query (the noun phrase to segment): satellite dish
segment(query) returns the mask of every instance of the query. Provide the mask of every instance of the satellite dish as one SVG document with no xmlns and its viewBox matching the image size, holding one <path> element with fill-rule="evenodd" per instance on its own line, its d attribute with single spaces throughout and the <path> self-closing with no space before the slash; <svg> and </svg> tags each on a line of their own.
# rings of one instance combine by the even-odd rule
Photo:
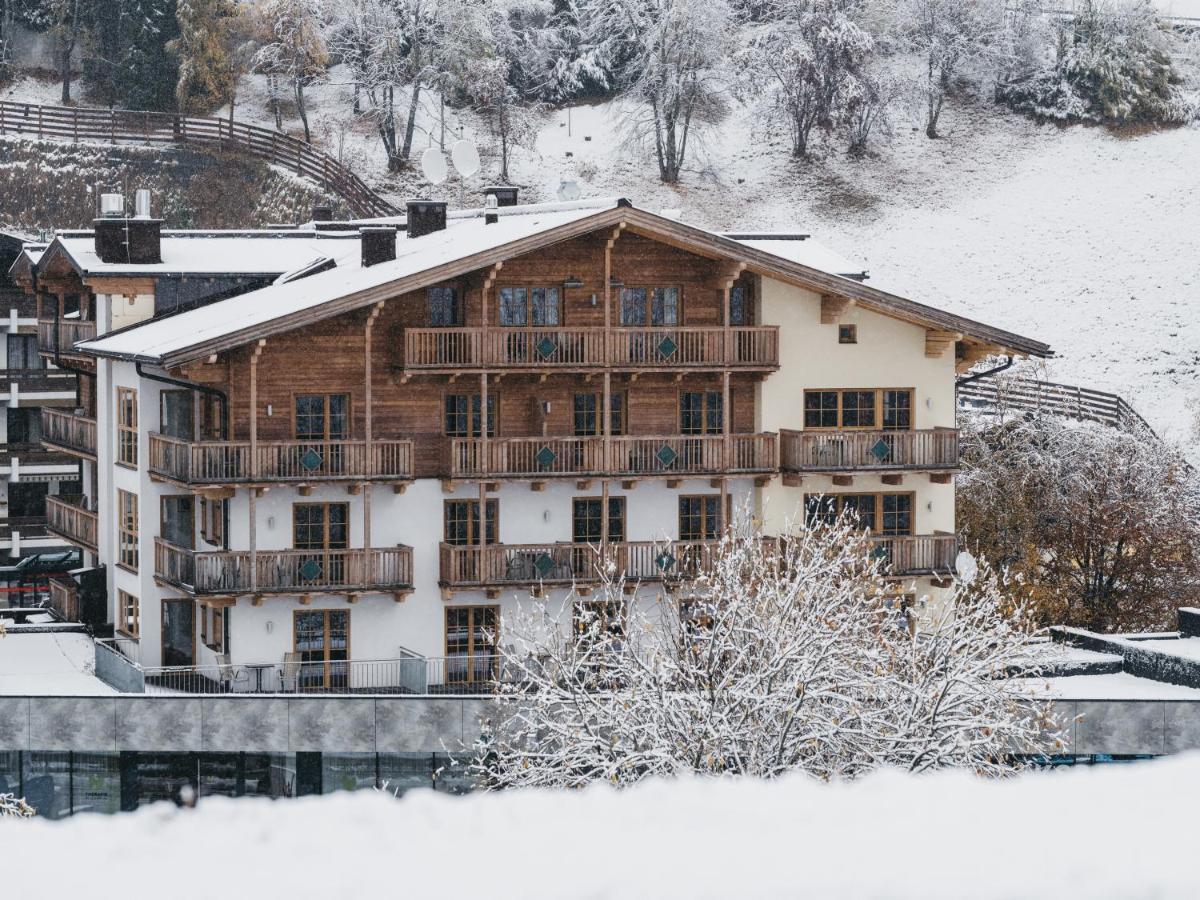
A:
<svg viewBox="0 0 1200 900">
<path fill-rule="evenodd" d="M 478 152 L 473 143 L 464 139 L 456 141 L 451 148 L 451 159 L 456 170 L 462 178 L 470 177 L 480 170 L 480 162 Z"/>
<path fill-rule="evenodd" d="M 957 556 L 955 562 L 955 568 L 959 578 L 963 582 L 967 584 L 972 583 L 978 572 L 978 564 L 973 555 L 966 551 L 962 551 Z"/>
<path fill-rule="evenodd" d="M 448 167 L 443 153 L 435 147 L 429 147 L 422 154 L 420 160 L 421 169 L 426 179 L 433 184 L 440 184 L 445 181 L 448 175 Z"/>
<path fill-rule="evenodd" d="M 573 180 L 566 180 L 561 181 L 557 192 L 557 196 L 560 201 L 574 201 L 579 199 L 581 195 L 581 190 L 579 184 Z"/>
</svg>

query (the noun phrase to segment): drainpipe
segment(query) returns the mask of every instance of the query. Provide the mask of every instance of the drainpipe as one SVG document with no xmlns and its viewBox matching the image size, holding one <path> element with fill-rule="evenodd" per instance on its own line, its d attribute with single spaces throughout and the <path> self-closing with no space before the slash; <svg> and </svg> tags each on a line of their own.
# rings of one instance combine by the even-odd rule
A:
<svg viewBox="0 0 1200 900">
<path fill-rule="evenodd" d="M 1013 356 L 1009 355 L 1004 363 L 992 368 L 976 374 L 966 376 L 956 379 L 955 385 L 956 387 L 998 374 L 1008 369 L 1014 364 L 1015 360 Z"/>
</svg>

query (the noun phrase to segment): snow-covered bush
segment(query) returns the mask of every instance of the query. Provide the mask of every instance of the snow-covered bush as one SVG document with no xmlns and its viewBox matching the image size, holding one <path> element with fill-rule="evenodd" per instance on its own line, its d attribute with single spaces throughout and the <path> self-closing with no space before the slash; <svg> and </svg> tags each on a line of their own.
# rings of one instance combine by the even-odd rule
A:
<svg viewBox="0 0 1200 900">
<path fill-rule="evenodd" d="M 1184 123 L 1196 118 L 1200 105 L 1196 97 L 1182 90 L 1182 79 L 1174 66 L 1169 35 L 1150 0 L 1134 0 L 1128 3 L 1111 3 L 1106 0 L 1086 0 L 1078 5 L 1074 16 L 1061 18 L 1057 25 L 1053 60 L 1039 72 L 998 85 L 998 97 L 1016 110 L 1044 119 L 1121 124 L 1135 122 L 1158 123 Z"/>
<path fill-rule="evenodd" d="M 1105 632 L 1173 628 L 1177 608 L 1200 601 L 1200 506 L 1195 475 L 1175 451 L 1144 430 L 1131 431 L 1047 415 L 1006 414 L 969 418 L 960 423 L 963 470 L 956 485 L 959 530 L 971 545 L 1024 580 L 1032 597 L 1031 610 L 1043 625 L 1066 624 Z"/>
<path fill-rule="evenodd" d="M 32 817 L 36 812 L 22 799 L 10 794 L 0 794 L 0 818 L 19 817 Z"/>
<path fill-rule="evenodd" d="M 1029 683 L 1003 677 L 1025 666 L 1032 637 L 1021 603 L 1010 603 L 997 576 L 984 567 L 970 583 L 956 583 L 938 608 L 921 610 L 881 576 L 880 563 L 854 523 L 843 520 L 826 527 L 799 530 L 785 539 L 767 540 L 753 533 L 728 534 L 702 567 L 680 559 L 683 578 L 649 609 L 625 596 L 623 584 L 611 576 L 596 595 L 574 598 L 565 617 L 556 617 L 538 599 L 503 625 L 503 686 L 493 726 L 479 745 L 474 768 L 484 786 L 579 786 L 595 781 L 623 784 L 654 776 L 697 774 L 772 777 L 799 770 L 823 779 L 850 778 L 887 765 L 920 772 L 952 765 L 994 775 L 1017 767 L 1011 751 L 1037 752 L 1054 746 L 1044 705 L 1031 698 Z"/>
</svg>

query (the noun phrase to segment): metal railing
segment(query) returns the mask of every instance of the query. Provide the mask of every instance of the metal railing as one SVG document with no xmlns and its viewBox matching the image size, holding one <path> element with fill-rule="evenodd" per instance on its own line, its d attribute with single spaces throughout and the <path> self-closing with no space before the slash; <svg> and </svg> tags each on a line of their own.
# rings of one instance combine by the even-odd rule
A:
<svg viewBox="0 0 1200 900">
<path fill-rule="evenodd" d="M 19 134 L 42 139 L 79 141 L 126 142 L 153 145 L 191 144 L 238 151 L 262 158 L 314 180 L 341 196 L 356 214 L 362 216 L 390 216 L 402 212 L 374 192 L 346 166 L 306 142 L 277 131 L 222 118 L 115 109 L 59 107 L 5 101 L 0 103 L 0 134 Z"/>
<path fill-rule="evenodd" d="M 286 592 L 293 593 L 373 591 L 403 591 L 412 588 L 412 548 L 404 546 L 382 549 L 312 550 L 261 550 L 253 555 L 248 551 L 198 552 L 184 548 L 160 538 L 155 538 L 155 576 L 194 594 L 219 595 Z"/>
<path fill-rule="evenodd" d="M 846 470 L 953 469 L 959 465 L 958 431 L 954 429 L 934 429 L 903 431 L 810 431 L 780 430 L 780 468 L 789 472 L 825 472 Z"/>
<path fill-rule="evenodd" d="M 449 448 L 450 458 L 446 469 L 451 477 L 545 477 L 591 475 L 642 476 L 675 476 L 732 473 L 767 473 L 777 468 L 777 438 L 773 433 L 728 435 L 728 443 L 723 435 L 612 436 L 606 456 L 604 437 L 539 437 L 493 438 L 484 443 L 481 439 L 452 439 Z"/>
<path fill-rule="evenodd" d="M 96 420 L 49 408 L 43 408 L 41 413 L 42 425 L 42 441 L 47 447 L 94 459 L 96 454 L 97 434 Z"/>
<path fill-rule="evenodd" d="M 521 328 L 493 327 L 409 328 L 404 331 L 404 367 L 409 368 L 539 368 L 546 367 L 591 368 L 609 366 L 626 369 L 708 367 L 726 366 L 735 367 L 772 368 L 778 365 L 778 326 L 673 326 L 640 328 L 622 327 L 607 330 L 602 327 L 568 328 L 559 327 Z"/>
<path fill-rule="evenodd" d="M 214 694 L 219 693 L 268 694 L 424 694 L 487 695 L 495 690 L 501 661 L 499 656 L 479 655 L 430 658 L 413 655 L 384 660 L 325 660 L 173 667 L 144 667 L 146 693 Z"/>
<path fill-rule="evenodd" d="M 98 542 L 98 514 L 59 496 L 46 496 L 46 527 L 48 531 L 93 552 L 97 552 Z"/>
<path fill-rule="evenodd" d="M 363 440 L 326 441 L 259 441 L 252 456 L 250 441 L 218 442 L 192 442 L 154 433 L 149 433 L 150 471 L 183 484 L 228 484 L 242 482 L 304 482 L 316 480 L 408 480 L 414 475 L 413 441 L 409 440 L 373 440 L 369 445 Z"/>
<path fill-rule="evenodd" d="M 567 585 L 575 583 L 595 583 L 601 580 L 601 565 L 611 560 L 619 573 L 631 582 L 671 580 L 700 572 L 712 564 L 719 540 L 703 541 L 645 542 L 612 542 L 603 548 L 597 543 L 575 543 L 459 545 L 441 543 L 439 551 L 441 584 L 451 588 L 553 585 Z"/>
</svg>

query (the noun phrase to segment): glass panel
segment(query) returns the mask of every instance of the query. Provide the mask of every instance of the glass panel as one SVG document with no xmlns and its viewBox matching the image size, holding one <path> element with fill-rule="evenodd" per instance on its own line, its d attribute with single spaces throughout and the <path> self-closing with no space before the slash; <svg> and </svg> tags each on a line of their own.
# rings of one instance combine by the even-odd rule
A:
<svg viewBox="0 0 1200 900">
<path fill-rule="evenodd" d="M 504 326 L 525 326 L 527 322 L 527 288 L 505 287 L 500 289 L 498 298 L 499 306 L 499 325 Z"/>
<path fill-rule="evenodd" d="M 164 600 L 162 604 L 162 660 L 164 666 L 185 666 L 194 665 L 193 641 L 195 632 L 194 623 L 194 603 L 190 600 Z"/>
<path fill-rule="evenodd" d="M 729 323 L 733 326 L 741 326 L 750 325 L 749 312 L 748 293 L 744 284 L 735 284 L 730 288 L 729 299 Z"/>
<path fill-rule="evenodd" d="M 599 543 L 601 535 L 602 502 L 600 498 L 582 498 L 573 500 L 573 542 L 578 543 Z"/>
<path fill-rule="evenodd" d="M 911 392 L 906 390 L 886 390 L 883 396 L 883 429 L 888 430 L 907 430 L 912 427 Z"/>
<path fill-rule="evenodd" d="M 678 288 L 654 288 L 652 295 L 652 325 L 678 325 Z"/>
<path fill-rule="evenodd" d="M 8 515 L 13 518 L 40 518 L 46 515 L 45 506 L 46 498 L 48 494 L 49 484 L 44 482 L 29 482 L 23 481 L 8 483 Z"/>
<path fill-rule="evenodd" d="M 596 435 L 600 433 L 600 424 L 597 412 L 598 400 L 598 395 L 590 393 L 586 394 L 575 394 L 573 400 L 574 436 L 583 436 Z"/>
<path fill-rule="evenodd" d="M 349 438 L 349 396 L 345 394 L 337 394 L 328 396 L 328 432 L 327 436 L 329 440 L 345 440 Z"/>
<path fill-rule="evenodd" d="M 348 549 L 348 506 L 344 504 L 332 504 L 327 507 L 328 511 L 328 548 L 333 549 Z"/>
<path fill-rule="evenodd" d="M 160 393 L 160 432 L 165 435 L 183 440 L 190 441 L 194 439 L 194 399 L 191 391 L 173 390 Z"/>
<path fill-rule="evenodd" d="M 173 495 L 162 497 L 162 513 L 161 532 L 164 539 L 185 549 L 194 549 L 194 516 L 193 497 L 189 495 Z"/>
<path fill-rule="evenodd" d="M 343 753 L 339 754 L 325 753 L 322 756 L 322 792 L 327 794 L 342 791 L 374 788 L 377 783 L 376 753 Z"/>
<path fill-rule="evenodd" d="M 875 531 L 876 523 L 876 495 L 847 495 L 840 498 L 842 502 L 842 509 L 847 516 L 856 515 L 858 524 L 862 529 Z"/>
<path fill-rule="evenodd" d="M 429 753 L 385 753 L 378 756 L 380 783 L 386 791 L 398 797 L 413 789 L 432 788 L 434 784 L 434 755 Z"/>
<path fill-rule="evenodd" d="M 805 510 L 806 526 L 811 528 L 823 525 L 832 525 L 837 519 L 837 505 L 834 497 L 826 495 L 806 495 L 805 500 Z"/>
<path fill-rule="evenodd" d="M 805 428 L 835 428 L 838 424 L 838 396 L 836 391 L 806 391 L 804 399 L 805 406 L 804 415 Z"/>
<path fill-rule="evenodd" d="M 709 434 L 720 434 L 723 429 L 723 396 L 721 392 L 711 391 L 706 393 L 705 422 L 705 432 Z"/>
<path fill-rule="evenodd" d="M 842 427 L 871 428 L 875 426 L 875 391 L 843 391 L 842 396 Z"/>
<path fill-rule="evenodd" d="M 326 434 L 325 421 L 325 397 L 321 395 L 300 395 L 295 398 L 295 405 L 296 413 L 295 417 L 296 439 L 301 440 L 323 440 Z"/>
<path fill-rule="evenodd" d="M 680 396 L 680 432 L 686 435 L 703 433 L 703 394 L 699 392 L 682 392 Z"/>
<path fill-rule="evenodd" d="M 623 288 L 621 294 L 621 326 L 644 326 L 647 321 L 647 292 L 645 288 Z"/>
<path fill-rule="evenodd" d="M 885 494 L 882 498 L 883 533 L 893 535 L 912 535 L 913 529 L 911 503 L 912 497 L 907 494 Z"/>
<path fill-rule="evenodd" d="M 548 326 L 560 324 L 559 290 L 555 287 L 532 288 L 532 324 L 536 326 Z"/>
<path fill-rule="evenodd" d="M 41 440 L 41 409 L 36 407 L 8 407 L 7 412 L 7 443 L 11 445 L 18 444 L 39 444 Z"/>
<path fill-rule="evenodd" d="M 429 325 L 436 327 L 449 327 L 461 325 L 460 311 L 457 288 L 449 286 L 435 286 L 427 289 L 427 294 Z"/>
</svg>

